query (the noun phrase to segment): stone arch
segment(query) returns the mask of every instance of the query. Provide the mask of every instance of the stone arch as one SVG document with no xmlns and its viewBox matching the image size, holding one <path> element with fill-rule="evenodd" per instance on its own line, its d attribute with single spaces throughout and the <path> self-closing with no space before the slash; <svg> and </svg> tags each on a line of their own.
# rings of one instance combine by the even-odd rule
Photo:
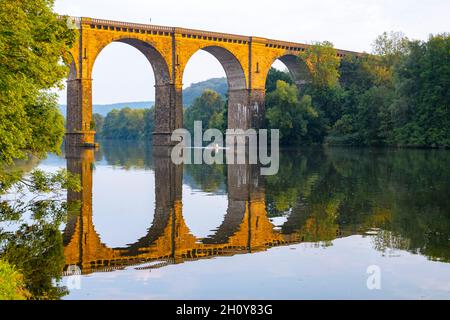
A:
<svg viewBox="0 0 450 320">
<path fill-rule="evenodd" d="M 181 79 L 183 79 L 185 68 L 194 54 L 201 50 L 208 52 L 216 58 L 222 66 L 225 72 L 227 78 L 228 86 L 229 90 L 240 90 L 247 89 L 247 81 L 245 72 L 243 67 L 236 55 L 226 48 L 218 46 L 206 46 L 199 48 L 190 54 L 181 70 Z"/>
<path fill-rule="evenodd" d="M 252 121 L 250 109 L 246 107 L 249 105 L 248 81 L 244 58 L 240 56 L 238 51 L 234 52 L 234 48 L 232 45 L 229 49 L 221 46 L 211 45 L 207 45 L 205 46 L 196 48 L 190 51 L 186 60 L 184 60 L 180 72 L 181 79 L 183 79 L 185 68 L 192 56 L 200 50 L 206 51 L 212 55 L 218 60 L 225 72 L 227 78 L 228 88 L 228 118 L 227 120 L 229 129 L 246 129 L 253 126 L 247 124 Z"/>
<path fill-rule="evenodd" d="M 247 89 L 246 80 L 244 71 L 241 64 L 237 58 L 229 51 L 223 47 L 213 46 L 209 46 L 201 49 L 213 55 L 221 64 L 226 74 L 228 83 L 229 90 L 234 90 Z"/>
<path fill-rule="evenodd" d="M 78 59 L 79 69 L 76 80 L 68 89 L 68 106 L 67 141 L 74 145 L 93 145 L 95 132 L 92 127 L 92 74 L 96 60 L 103 49 L 113 42 L 128 44 L 142 53 L 148 60 L 155 76 L 155 126 L 153 134 L 153 144 L 158 145 L 171 145 L 170 136 L 172 131 L 182 126 L 182 113 L 181 98 L 178 97 L 172 82 L 172 53 L 171 41 L 169 37 L 160 42 L 155 41 L 144 34 L 123 35 L 119 33 L 115 33 L 86 29 L 78 48 Z"/>
<path fill-rule="evenodd" d="M 162 54 L 153 46 L 148 42 L 141 40 L 137 38 L 124 37 L 122 38 L 118 38 L 103 44 L 101 46 L 95 53 L 93 58 L 89 72 L 92 74 L 93 68 L 98 57 L 105 47 L 115 42 L 127 44 L 133 47 L 142 53 L 146 57 L 150 64 L 154 73 L 155 77 L 155 82 L 157 86 L 169 84 L 171 78 L 168 65 Z"/>
<path fill-rule="evenodd" d="M 292 79 L 299 89 L 306 84 L 311 82 L 312 80 L 311 74 L 305 62 L 301 60 L 298 56 L 291 54 L 287 54 L 280 56 L 276 57 L 272 62 L 272 64 L 277 60 L 281 61 L 286 67 L 291 75 Z M 266 71 L 265 79 L 267 80 L 269 70 Z"/>
</svg>

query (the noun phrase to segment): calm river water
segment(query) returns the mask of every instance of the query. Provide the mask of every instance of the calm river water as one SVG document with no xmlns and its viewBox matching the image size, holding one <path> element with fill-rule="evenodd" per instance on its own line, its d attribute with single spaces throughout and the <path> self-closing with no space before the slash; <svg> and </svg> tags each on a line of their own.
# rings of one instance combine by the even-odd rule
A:
<svg viewBox="0 0 450 320">
<path fill-rule="evenodd" d="M 62 167 L 81 175 L 83 191 L 78 193 L 69 192 L 68 199 L 81 201 L 79 208 L 70 213 L 61 231 L 65 275 L 78 269 L 82 276 L 64 276 L 61 283 L 70 289 L 63 299 L 428 299 L 450 299 L 450 151 L 381 149 L 311 148 L 282 151 L 278 176 L 261 177 L 258 167 L 246 165 L 195 165 L 175 166 L 163 152 L 141 142 L 102 142 L 99 150 L 71 151 L 59 156 L 52 155 L 35 166 L 50 172 Z"/>
</svg>

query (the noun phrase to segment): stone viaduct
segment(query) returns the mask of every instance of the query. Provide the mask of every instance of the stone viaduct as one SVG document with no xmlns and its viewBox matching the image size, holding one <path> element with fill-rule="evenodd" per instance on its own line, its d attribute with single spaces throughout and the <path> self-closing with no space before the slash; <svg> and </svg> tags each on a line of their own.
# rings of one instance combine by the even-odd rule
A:
<svg viewBox="0 0 450 320">
<path fill-rule="evenodd" d="M 184 70 L 191 57 L 199 50 L 207 51 L 215 57 L 222 65 L 227 77 L 229 90 L 228 95 L 228 129 L 238 129 L 259 128 L 264 115 L 265 85 L 268 72 L 275 60 L 281 60 L 289 70 L 296 84 L 300 86 L 311 79 L 306 65 L 298 57 L 299 53 L 306 49 L 309 45 L 252 37 L 180 28 L 121 22 L 88 18 L 68 18 L 77 31 L 79 37 L 67 56 L 71 71 L 68 79 L 67 120 L 67 143 L 73 145 L 91 145 L 94 141 L 94 129 L 92 123 L 92 72 L 95 61 L 102 49 L 112 42 L 122 42 L 134 47 L 144 54 L 150 63 L 155 76 L 155 127 L 153 141 L 154 145 L 171 145 L 170 137 L 173 130 L 181 128 L 183 123 L 182 82 Z M 336 50 L 339 57 L 358 54 L 350 51 Z"/>
</svg>

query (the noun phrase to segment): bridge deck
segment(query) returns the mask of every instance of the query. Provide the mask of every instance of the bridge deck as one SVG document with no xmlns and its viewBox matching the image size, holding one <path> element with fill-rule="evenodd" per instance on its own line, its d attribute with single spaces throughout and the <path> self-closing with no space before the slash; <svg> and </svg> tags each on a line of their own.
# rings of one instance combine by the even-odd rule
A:
<svg viewBox="0 0 450 320">
<path fill-rule="evenodd" d="M 154 33 L 168 36 L 174 34 L 184 37 L 202 40 L 239 43 L 245 45 L 252 42 L 264 44 L 267 47 L 276 48 L 300 52 L 311 46 L 310 44 L 299 43 L 258 37 L 232 34 L 185 28 L 164 26 L 148 24 L 134 23 L 118 21 L 84 17 L 70 17 L 77 25 L 88 24 L 93 28 L 128 32 L 145 33 Z M 346 55 L 350 55 L 361 56 L 363 53 L 346 50 L 338 49 L 337 48 L 338 56 L 343 57 Z M 60 16 L 61 18 L 65 18 L 64 16 Z"/>
</svg>

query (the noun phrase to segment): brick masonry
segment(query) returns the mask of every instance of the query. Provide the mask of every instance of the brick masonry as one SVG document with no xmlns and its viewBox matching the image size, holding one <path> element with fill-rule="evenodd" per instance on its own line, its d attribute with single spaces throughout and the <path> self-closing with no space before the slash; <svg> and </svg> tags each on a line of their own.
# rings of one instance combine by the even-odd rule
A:
<svg viewBox="0 0 450 320">
<path fill-rule="evenodd" d="M 113 42 L 123 42 L 135 47 L 145 55 L 151 64 L 155 75 L 156 91 L 155 131 L 153 145 L 171 145 L 170 137 L 173 130 L 181 128 L 183 123 L 182 82 L 184 70 L 191 57 L 199 50 L 204 50 L 215 56 L 222 65 L 227 76 L 229 86 L 228 127 L 232 129 L 260 128 L 264 118 L 265 83 L 270 68 L 275 60 L 279 59 L 285 63 L 299 87 L 310 79 L 305 65 L 297 57 L 300 52 L 306 49 L 309 45 L 260 38 L 188 29 L 139 24 L 87 18 L 75 18 L 79 39 L 70 52 L 71 68 L 67 89 L 67 143 L 78 145 L 92 145 L 95 132 L 91 129 L 92 111 L 92 70 L 97 57 L 104 47 Z M 353 52 L 338 50 L 338 56 L 342 57 L 349 54 L 360 55 Z"/>
</svg>

